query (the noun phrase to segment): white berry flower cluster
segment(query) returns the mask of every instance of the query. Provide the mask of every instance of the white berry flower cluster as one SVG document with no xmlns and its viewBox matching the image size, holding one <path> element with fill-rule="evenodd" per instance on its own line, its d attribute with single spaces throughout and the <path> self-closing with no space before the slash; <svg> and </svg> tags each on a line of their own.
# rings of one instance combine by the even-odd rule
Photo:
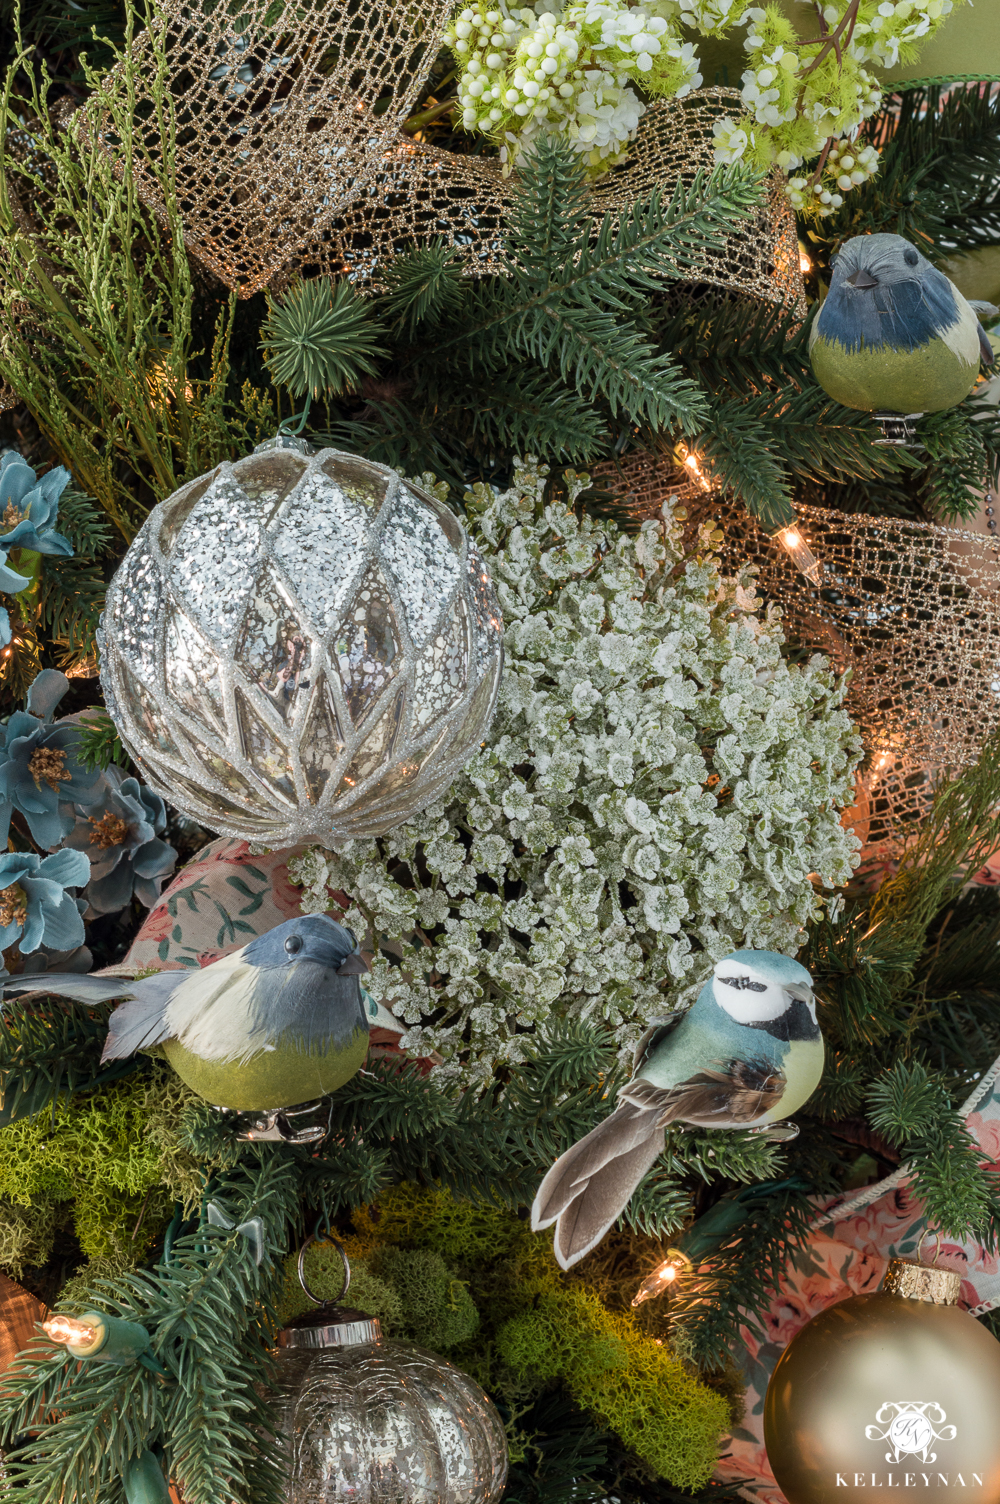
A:
<svg viewBox="0 0 1000 1504">
<path fill-rule="evenodd" d="M 909 61 L 917 53 L 917 44 L 934 31 L 953 9 L 952 0 L 892 0 L 881 0 L 881 3 L 861 6 L 850 43 L 860 63 L 869 62 L 885 68 L 895 67 L 900 61 Z"/>
<path fill-rule="evenodd" d="M 458 92 L 464 128 L 489 134 L 498 142 L 506 172 L 540 133 L 558 132 L 580 152 L 591 171 L 602 172 L 625 154 L 646 107 L 629 83 L 638 78 L 648 91 L 680 97 L 701 84 L 693 42 L 683 42 L 665 15 L 656 13 L 674 0 L 655 0 L 647 9 L 628 5 L 621 0 L 581 0 L 554 11 L 549 0 L 511 13 L 485 0 L 478 0 L 458 13 L 445 35 L 461 67 Z"/>
<path fill-rule="evenodd" d="M 647 1025 L 696 995 L 717 958 L 743 945 L 794 953 L 828 890 L 849 877 L 859 842 L 841 827 L 839 810 L 852 802 L 860 742 L 842 705 L 844 689 L 819 658 L 797 667 L 783 660 L 779 614 L 756 597 L 751 570 L 723 579 L 712 550 L 722 535 L 702 527 L 693 551 L 685 552 L 675 518 L 646 523 L 636 538 L 543 499 L 546 472 L 529 460 L 506 492 L 478 484 L 467 499 L 468 516 L 489 564 L 504 614 L 506 662 L 498 712 L 485 744 L 444 798 L 380 839 L 348 842 L 337 854 L 312 848 L 288 867 L 303 887 L 306 912 L 328 908 L 331 888 L 353 897 L 345 922 L 375 948 L 369 989 L 411 1027 L 406 1048 L 419 1055 L 439 1051 L 445 1070 L 469 1082 L 485 1080 L 499 1062 L 518 1063 L 531 1032 L 553 1013 L 605 1023 L 627 1052 Z M 590 481 L 570 475 L 571 498 Z"/>
<path fill-rule="evenodd" d="M 758 169 L 781 168 L 788 177 L 833 144 L 853 143 L 862 124 L 881 107 L 881 88 L 871 69 L 915 60 L 922 40 L 934 32 L 953 8 L 954 0 L 837 0 L 801 24 L 807 36 L 774 5 L 765 9 L 744 0 L 631 0 L 537 0 L 534 6 L 509 12 L 503 3 L 477 0 L 461 9 L 446 34 L 460 67 L 459 96 L 465 129 L 491 134 L 500 148 L 506 171 L 541 133 L 556 132 L 581 152 L 591 172 L 599 174 L 626 155 L 650 96 L 682 97 L 702 83 L 697 37 L 722 37 L 735 28 L 745 28 L 746 70 L 741 77 L 745 114 L 738 121 L 720 120 L 715 129 L 717 161 L 744 161 Z M 848 188 L 827 173 L 821 181 L 788 193 L 804 214 L 829 215 L 857 180 L 847 171 Z"/>
<path fill-rule="evenodd" d="M 760 169 L 778 165 L 789 178 L 785 190 L 798 212 L 812 218 L 824 218 L 841 206 L 845 194 L 878 172 L 879 155 L 875 147 L 855 145 L 861 125 L 881 108 L 882 94 L 878 80 L 867 70 L 870 65 L 887 66 L 916 57 L 916 42 L 936 28 L 952 8 L 952 0 L 859 0 L 856 9 L 844 1 L 824 7 L 819 35 L 803 41 L 794 24 L 775 8 L 748 7 L 742 14 L 748 31 L 743 44 L 750 64 L 742 77 L 742 96 L 748 112 L 738 120 L 722 119 L 715 124 L 716 157 L 721 161 L 745 161 Z M 797 169 L 823 155 L 822 165 L 815 172 L 796 175 Z"/>
<path fill-rule="evenodd" d="M 801 176 L 791 177 L 784 190 L 798 213 L 821 218 L 833 213 L 843 202 L 843 194 L 874 176 L 879 168 L 879 153 L 874 146 L 859 146 L 848 141 L 838 143 L 830 148 L 819 177 L 814 180 Z"/>
</svg>

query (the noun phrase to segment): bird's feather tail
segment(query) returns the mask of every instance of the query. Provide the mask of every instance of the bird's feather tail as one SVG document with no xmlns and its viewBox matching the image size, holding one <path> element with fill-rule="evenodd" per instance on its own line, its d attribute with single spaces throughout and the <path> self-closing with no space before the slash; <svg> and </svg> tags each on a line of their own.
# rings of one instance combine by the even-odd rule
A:
<svg viewBox="0 0 1000 1504">
<path fill-rule="evenodd" d="M 664 1148 L 664 1131 L 660 1114 L 654 1110 L 642 1110 L 626 1103 L 558 1159 L 542 1181 L 532 1206 L 531 1225 L 537 1231 L 556 1223 L 555 1252 L 561 1267 L 569 1268 L 596 1245 L 625 1208 L 635 1188 Z"/>
<path fill-rule="evenodd" d="M 665 1142 L 664 1128 L 655 1126 L 655 1120 L 651 1118 L 649 1124 L 650 1136 L 636 1144 L 627 1152 L 612 1159 L 591 1176 L 557 1219 L 554 1241 L 555 1256 L 561 1267 L 568 1270 L 597 1246 L 625 1209 L 638 1185 L 663 1151 Z"/>
<path fill-rule="evenodd" d="M 24 995 L 31 993 L 55 995 L 83 1003 L 99 1003 L 132 995 L 138 984 L 128 978 L 73 974 L 49 973 L 37 973 L 6 978 L 3 982 L 3 993 Z"/>
<path fill-rule="evenodd" d="M 101 1062 L 126 1058 L 143 1049 L 149 1048 L 173 1036 L 173 1031 L 166 1022 L 165 1015 L 170 996 L 185 978 L 186 973 L 172 971 L 158 973 L 132 984 L 133 998 L 121 1004 L 111 1015 L 108 1034 L 101 1057 Z"/>
<path fill-rule="evenodd" d="M 545 1176 L 534 1199 L 531 1215 L 531 1226 L 536 1232 L 552 1225 L 573 1199 L 577 1197 L 588 1179 L 610 1162 L 627 1153 L 637 1144 L 646 1141 L 656 1121 L 655 1112 L 644 1112 L 631 1104 L 623 1104 L 588 1134 L 560 1156 Z"/>
</svg>

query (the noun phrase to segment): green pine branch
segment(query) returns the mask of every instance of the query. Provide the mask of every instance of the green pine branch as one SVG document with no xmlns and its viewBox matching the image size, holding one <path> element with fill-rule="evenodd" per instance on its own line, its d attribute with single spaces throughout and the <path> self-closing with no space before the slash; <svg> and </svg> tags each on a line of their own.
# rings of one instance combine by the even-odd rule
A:
<svg viewBox="0 0 1000 1504">
<path fill-rule="evenodd" d="M 100 1080 L 109 1080 L 127 1072 L 116 1067 L 102 1072 L 100 1056 L 107 1033 L 110 1005 L 82 1006 L 52 997 L 7 1000 L 0 1012 L 0 1125 L 50 1109 L 61 1093 L 91 1089 Z M 124 1062 L 128 1071 L 137 1068 L 137 1061 Z"/>
<path fill-rule="evenodd" d="M 265 1257 L 258 1269 L 248 1240 L 236 1230 L 226 1233 L 202 1220 L 195 1231 L 175 1240 L 168 1262 L 95 1282 L 82 1298 L 86 1307 L 142 1324 L 150 1334 L 152 1355 L 169 1375 L 163 1379 L 139 1365 L 121 1366 L 94 1360 L 78 1363 L 40 1339 L 15 1361 L 0 1390 L 0 1441 L 5 1447 L 9 1478 L 23 1504 L 56 1504 L 64 1498 L 96 1498 L 117 1486 L 129 1459 L 148 1446 L 163 1445 L 170 1471 L 190 1504 L 216 1504 L 223 1498 L 238 1504 L 281 1504 L 284 1484 L 270 1438 L 270 1412 L 259 1392 L 272 1376 L 268 1351 L 276 1320 L 271 1303 L 280 1287 L 289 1228 L 298 1224 L 297 1180 L 288 1157 L 262 1154 L 259 1160 L 220 1177 L 207 1190 L 236 1224 L 258 1216 L 263 1226 Z"/>
</svg>

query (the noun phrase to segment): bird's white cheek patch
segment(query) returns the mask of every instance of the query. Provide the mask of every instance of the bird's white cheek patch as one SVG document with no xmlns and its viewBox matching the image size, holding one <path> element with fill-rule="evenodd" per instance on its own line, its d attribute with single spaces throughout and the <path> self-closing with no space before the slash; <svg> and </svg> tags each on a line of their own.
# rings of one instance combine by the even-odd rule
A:
<svg viewBox="0 0 1000 1504">
<path fill-rule="evenodd" d="M 976 316 L 967 303 L 961 309 L 959 318 L 951 325 L 940 332 L 939 337 L 951 352 L 969 365 L 978 364 L 980 355 Z"/>
<path fill-rule="evenodd" d="M 715 997 L 727 1013 L 739 1023 L 746 1024 L 768 1022 L 781 1016 L 787 1009 L 788 1003 L 780 992 L 777 997 L 772 997 L 768 994 L 755 994 L 751 992 L 736 992 L 722 985 L 715 987 Z"/>
</svg>

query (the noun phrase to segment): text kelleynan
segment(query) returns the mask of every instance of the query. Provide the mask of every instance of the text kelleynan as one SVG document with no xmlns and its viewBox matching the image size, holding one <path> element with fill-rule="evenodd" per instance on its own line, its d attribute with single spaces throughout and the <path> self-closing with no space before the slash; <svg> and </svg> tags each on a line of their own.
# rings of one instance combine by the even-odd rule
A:
<svg viewBox="0 0 1000 1504">
<path fill-rule="evenodd" d="M 954 1487 L 983 1486 L 983 1477 L 974 1471 L 968 1475 L 971 1481 L 967 1483 L 963 1473 L 936 1473 L 916 1472 L 878 1474 L 857 1472 L 852 1474 L 836 1474 L 836 1486 L 863 1488 L 876 1487 L 904 1487 L 909 1488 L 932 1487 Z"/>
</svg>

